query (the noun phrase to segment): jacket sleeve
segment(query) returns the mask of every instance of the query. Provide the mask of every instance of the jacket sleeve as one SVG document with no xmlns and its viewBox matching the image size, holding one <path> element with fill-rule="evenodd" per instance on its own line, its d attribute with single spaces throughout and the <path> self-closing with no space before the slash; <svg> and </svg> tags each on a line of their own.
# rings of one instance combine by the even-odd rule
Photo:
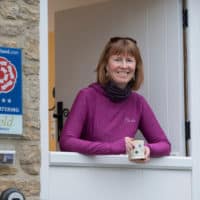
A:
<svg viewBox="0 0 200 200">
<path fill-rule="evenodd" d="M 113 142 L 100 142 L 92 141 L 81 139 L 81 134 L 84 130 L 84 126 L 86 125 L 87 121 L 87 117 L 88 107 L 85 94 L 84 91 L 80 91 L 75 100 L 72 106 L 71 110 L 67 119 L 65 122 L 61 135 L 59 143 L 60 143 L 60 147 L 61 151 L 77 152 L 85 154 L 94 155 L 118 154 L 125 153 L 125 143 L 124 139 L 121 139 L 117 141 Z"/>
<path fill-rule="evenodd" d="M 146 144 L 150 149 L 150 154 L 152 157 L 156 157 L 165 156 L 169 155 L 171 150 L 171 145 L 164 132 L 154 114 L 152 110 L 148 104 L 142 96 L 141 103 L 142 103 L 141 110 L 141 116 L 139 124 L 139 128 L 142 132 L 144 136 L 147 141 L 147 144 Z"/>
</svg>

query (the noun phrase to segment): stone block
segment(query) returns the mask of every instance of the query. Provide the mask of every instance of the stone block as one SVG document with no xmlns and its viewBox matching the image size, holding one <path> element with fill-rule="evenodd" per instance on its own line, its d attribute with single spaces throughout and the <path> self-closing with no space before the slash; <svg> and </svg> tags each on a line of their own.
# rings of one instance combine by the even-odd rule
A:
<svg viewBox="0 0 200 200">
<path fill-rule="evenodd" d="M 9 175 L 16 175 L 18 170 L 13 166 L 0 166 L 0 176 Z"/>
<path fill-rule="evenodd" d="M 3 17 L 3 18 L 7 19 L 11 19 L 16 20 L 19 14 L 19 8 L 18 4 L 12 2 L 6 1 L 5 1 L 1 3 L 0 6 L 0 13 Z"/>
</svg>

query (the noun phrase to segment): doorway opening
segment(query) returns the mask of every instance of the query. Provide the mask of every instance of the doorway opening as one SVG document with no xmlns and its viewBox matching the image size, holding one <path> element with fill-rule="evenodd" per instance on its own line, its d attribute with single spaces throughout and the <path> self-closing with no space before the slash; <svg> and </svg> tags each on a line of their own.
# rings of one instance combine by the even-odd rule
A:
<svg viewBox="0 0 200 200">
<path fill-rule="evenodd" d="M 185 4 L 178 0 L 171 2 L 158 1 L 152 5 L 148 0 L 123 2 L 119 0 L 98 0 L 94 1 L 90 0 L 86 0 L 79 3 L 73 3 L 49 0 L 49 151 L 55 151 L 59 150 L 58 142 L 59 134 L 58 127 L 62 127 L 55 117 L 55 115 L 60 116 L 59 107 L 69 109 L 79 89 L 86 86 L 95 80 L 96 76 L 94 72 L 101 50 L 108 39 L 113 36 L 130 36 L 136 39 L 141 49 L 145 67 L 145 82 L 139 93 L 143 95 L 151 105 L 172 144 L 172 155 L 179 156 L 183 156 L 187 155 L 189 151 L 185 137 L 185 119 L 188 119 L 187 114 L 186 78 L 184 68 L 186 61 L 184 60 L 185 38 L 182 25 L 182 9 Z M 63 122 L 66 117 L 62 116 L 61 121 Z"/>
</svg>

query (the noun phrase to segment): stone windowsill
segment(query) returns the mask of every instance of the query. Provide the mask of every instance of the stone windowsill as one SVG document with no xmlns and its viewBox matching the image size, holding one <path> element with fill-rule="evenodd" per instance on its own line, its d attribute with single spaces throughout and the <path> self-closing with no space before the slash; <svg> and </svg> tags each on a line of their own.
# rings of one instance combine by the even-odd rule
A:
<svg viewBox="0 0 200 200">
<path fill-rule="evenodd" d="M 170 156 L 159 158 L 152 158 L 148 163 L 142 164 L 137 164 L 133 162 L 128 161 L 127 155 L 109 155 L 103 156 L 105 155 L 97 156 L 88 156 L 77 153 L 71 152 L 49 152 L 49 157 L 50 163 L 49 161 L 50 166 L 59 167 L 69 166 L 80 167 L 114 167 L 131 168 L 150 169 L 181 170 L 191 170 L 192 168 L 192 161 L 191 157 L 186 157 Z"/>
</svg>

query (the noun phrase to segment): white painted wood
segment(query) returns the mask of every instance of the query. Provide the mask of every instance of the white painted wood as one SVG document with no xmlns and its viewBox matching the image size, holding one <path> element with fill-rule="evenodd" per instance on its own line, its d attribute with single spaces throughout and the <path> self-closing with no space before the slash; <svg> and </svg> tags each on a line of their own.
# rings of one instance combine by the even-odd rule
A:
<svg viewBox="0 0 200 200">
<path fill-rule="evenodd" d="M 191 200 L 191 172 L 192 160 L 188 157 L 170 157 L 151 159 L 150 163 L 142 164 L 130 163 L 126 155 L 94 156 L 86 156 L 78 153 L 68 152 L 50 152 L 50 160 L 49 179 L 50 183 L 49 188 L 49 196 L 50 200 L 58 199 L 89 200 L 95 199 L 96 200 L 106 200 L 115 199 L 117 200 L 126 199 L 130 200 L 135 199 L 144 200 L 148 199 L 159 200 L 177 199 L 186 200 Z"/>
<path fill-rule="evenodd" d="M 149 54 L 147 74 L 148 78 L 148 91 L 144 95 L 148 97 L 150 102 L 154 109 L 164 129 L 172 142 L 172 147 L 174 154 L 184 155 L 185 146 L 184 115 L 184 103 L 183 76 L 182 33 L 182 18 L 181 11 L 182 13 L 181 1 L 161 1 L 155 0 L 157 1 L 149 1 L 150 4 L 147 19 L 148 23 L 147 27 L 148 53 Z"/>
<path fill-rule="evenodd" d="M 40 180 L 41 186 L 40 199 L 43 200 L 49 200 L 48 195 L 49 194 L 48 185 L 49 166 L 48 153 L 48 88 L 48 36 L 48 0 L 44 0 L 40 1 L 40 37 L 40 71 L 40 123 L 41 121 L 40 128 L 41 150 L 41 161 Z"/>
<path fill-rule="evenodd" d="M 101 52 L 109 37 L 118 35 L 129 36 L 136 38 L 140 47 L 143 57 L 145 69 L 145 81 L 143 86 L 139 92 L 146 97 L 155 112 L 157 117 L 168 136 L 172 144 L 173 154 L 180 155 L 185 155 L 184 118 L 183 72 L 182 37 L 182 22 L 181 18 L 182 10 L 182 4 L 181 0 L 168 1 L 158 0 L 143 0 L 139 1 L 133 0 L 126 0 L 124 1 L 116 0 L 105 3 L 63 11 L 56 14 L 56 26 L 55 30 L 56 34 L 56 100 L 64 102 L 65 107 L 70 108 L 75 96 L 79 89 L 87 85 L 96 79 L 95 69 Z"/>
<path fill-rule="evenodd" d="M 113 199 L 118 200 L 125 199 L 130 200 L 135 199 L 144 200 L 148 199 L 159 200 L 177 199 L 186 200 L 191 200 L 191 170 L 172 170 L 161 169 L 163 170 L 156 169 L 134 168 L 130 165 L 129 167 L 124 167 L 121 165 L 117 167 L 108 167 L 106 164 L 103 168 L 98 165 L 94 166 L 58 166 L 55 165 L 50 167 L 50 174 L 49 178 L 50 182 L 49 193 L 49 200 L 59 199 L 88 200 L 109 200 Z"/>
<path fill-rule="evenodd" d="M 189 114 L 191 123 L 192 151 L 192 162 L 193 160 L 192 169 L 192 200 L 200 200 L 200 192 L 199 188 L 200 182 L 200 155 L 199 157 L 200 149 L 200 144 L 199 146 L 200 136 L 200 94 L 199 90 L 200 88 L 200 80 L 199 76 L 200 72 L 199 62 L 200 44 L 200 28 L 199 24 L 200 14 L 200 1 L 196 0 L 187 0 L 188 8 L 189 19 L 188 36 L 188 59 L 189 81 L 189 106 L 190 110 Z"/>
<path fill-rule="evenodd" d="M 90 167 L 110 167 L 114 168 L 118 167 L 129 168 L 150 169 L 155 169 L 162 170 L 160 169 L 170 170 L 168 169 L 177 170 L 191 170 L 192 166 L 192 162 L 191 157 L 168 157 L 156 158 L 152 159 L 146 164 L 138 164 L 129 161 L 127 155 L 117 155 L 95 156 L 88 156 L 81 154 L 73 152 L 50 152 L 49 155 L 50 166 L 69 166 Z"/>
</svg>

